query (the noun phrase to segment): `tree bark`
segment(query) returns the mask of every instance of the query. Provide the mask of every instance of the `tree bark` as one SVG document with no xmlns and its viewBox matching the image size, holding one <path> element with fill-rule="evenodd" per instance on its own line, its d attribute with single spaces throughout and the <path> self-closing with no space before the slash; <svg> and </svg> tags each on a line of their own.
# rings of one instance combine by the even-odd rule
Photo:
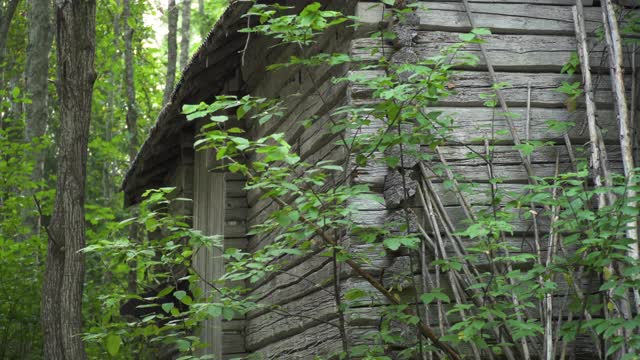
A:
<svg viewBox="0 0 640 360">
<path fill-rule="evenodd" d="M 127 112 L 126 115 L 126 123 L 130 138 L 129 145 L 129 157 L 131 161 L 135 158 L 138 146 L 137 121 L 138 115 L 137 111 L 135 85 L 133 55 L 133 34 L 134 30 L 130 27 L 128 20 L 131 17 L 130 0 L 124 0 L 122 17 L 124 26 L 124 33 L 125 49 L 124 53 L 125 63 L 125 77 L 126 99 Z"/>
<path fill-rule="evenodd" d="M 95 35 L 96 0 L 75 1 L 71 0 L 56 0 L 56 9 L 57 62 L 58 66 L 58 94 L 60 101 L 60 132 L 58 150 L 57 190 L 50 227 L 50 235 L 43 291 L 43 310 L 42 319 L 45 336 L 44 359 L 54 359 L 81 360 L 87 357 L 81 337 L 82 329 L 82 294 L 85 271 L 84 266 L 84 256 L 80 251 L 85 245 L 85 234 L 84 211 L 87 153 L 93 86 L 96 77 L 94 62 L 96 42 Z"/>
<path fill-rule="evenodd" d="M 6 43 L 11 24 L 20 0 L 11 0 L 4 6 L 0 6 L 0 83 L 2 84 L 1 89 L 10 91 L 14 85 L 15 79 L 11 79 L 7 80 L 5 77 L 5 67 L 8 67 L 5 63 L 6 47 Z M 13 118 L 16 113 L 16 104 L 12 101 L 10 105 L 10 110 L 0 115 L 0 129 L 5 129 L 6 127 L 5 118 Z"/>
<path fill-rule="evenodd" d="M 31 144 L 44 136 L 48 121 L 48 83 L 49 55 L 52 43 L 50 15 L 51 11 L 50 0 L 29 0 L 29 17 L 28 44 L 26 58 L 26 92 L 32 103 L 26 105 L 26 117 L 25 140 Z M 40 148 L 34 148 L 32 154 L 35 160 L 31 179 L 38 182 L 44 179 L 44 169 L 45 151 Z M 40 228 L 39 215 L 34 222 L 34 230 L 37 234 Z"/>
<path fill-rule="evenodd" d="M 167 11 L 168 15 L 168 45 L 167 68 L 166 79 L 163 100 L 163 104 L 167 104 L 169 101 L 174 88 L 176 73 L 177 51 L 177 32 L 178 10 L 175 3 L 175 0 L 168 0 L 168 7 Z"/>
<path fill-rule="evenodd" d="M 4 58 L 6 51 L 6 41 L 9 33 L 10 25 L 20 1 L 21 0 L 10 0 L 6 8 L 2 9 L 2 13 L 0 15 L 0 68 L 4 68 Z"/>
<path fill-rule="evenodd" d="M 208 30 L 206 25 L 205 8 L 204 0 L 198 0 L 198 11 L 200 19 L 200 24 L 199 22 L 200 30 L 200 34 L 203 42 L 206 38 Z"/>
<path fill-rule="evenodd" d="M 118 77 L 117 71 L 111 70 L 109 74 L 109 81 L 114 87 L 109 90 L 106 103 L 107 111 L 105 117 L 103 138 L 106 143 L 110 143 L 113 138 L 113 125 L 115 122 L 115 115 L 116 107 L 120 107 L 119 98 L 122 88 L 122 83 Z M 113 168 L 113 161 L 104 161 L 102 165 L 102 186 L 103 198 L 106 204 L 111 204 L 113 195 L 113 189 L 115 188 L 114 181 L 112 174 Z M 120 40 L 121 34 L 121 18 L 119 13 L 115 12 L 113 15 L 113 46 L 117 49 L 121 49 L 121 44 Z M 121 52 L 113 51 L 111 58 L 112 63 L 118 63 L 121 59 Z M 119 9 L 121 5 L 121 0 L 114 0 Z"/>
<path fill-rule="evenodd" d="M 180 48 L 180 60 L 179 62 L 181 70 L 185 68 L 189 60 L 190 40 L 190 29 L 191 7 L 191 0 L 183 0 L 182 5 L 181 41 Z"/>
<path fill-rule="evenodd" d="M 138 150 L 138 132 L 137 121 L 138 115 L 137 110 L 135 86 L 135 72 L 133 58 L 133 35 L 134 31 L 129 24 L 129 19 L 131 16 L 131 0 L 124 0 L 122 18 L 124 26 L 124 34 L 125 50 L 124 54 L 125 64 L 125 77 L 126 99 L 127 112 L 126 115 L 126 123 L 129 135 L 129 147 L 128 152 L 130 163 L 133 163 Z M 137 282 L 136 263 L 132 261 L 129 265 L 131 269 L 128 278 L 128 289 L 129 293 L 136 293 L 137 289 Z M 132 241 L 137 241 L 138 228 L 135 224 L 131 224 L 129 230 L 129 236 Z"/>
</svg>

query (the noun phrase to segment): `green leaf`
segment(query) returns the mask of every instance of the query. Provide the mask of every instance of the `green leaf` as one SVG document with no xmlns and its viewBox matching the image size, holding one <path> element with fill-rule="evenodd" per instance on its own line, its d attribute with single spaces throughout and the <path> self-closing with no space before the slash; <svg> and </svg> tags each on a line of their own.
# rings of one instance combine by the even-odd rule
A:
<svg viewBox="0 0 640 360">
<path fill-rule="evenodd" d="M 181 300 L 187 295 L 185 291 L 179 290 L 181 291 L 177 291 L 173 294 L 176 299 Z"/>
<path fill-rule="evenodd" d="M 220 123 L 225 122 L 229 119 L 228 116 L 220 115 L 218 116 L 211 116 L 210 119 L 213 123 L 214 122 Z"/>
<path fill-rule="evenodd" d="M 193 302 L 192 298 L 190 296 L 186 295 L 179 300 L 186 305 L 191 305 Z"/>
<path fill-rule="evenodd" d="M 402 246 L 410 248 L 416 248 L 418 243 L 420 242 L 420 239 L 415 237 L 389 237 L 383 241 L 384 246 L 389 249 L 393 251 L 397 250 Z"/>
<path fill-rule="evenodd" d="M 472 33 L 468 33 L 466 34 L 459 34 L 459 38 L 463 41 L 468 42 L 473 41 L 476 37 L 476 35 Z"/>
<path fill-rule="evenodd" d="M 163 310 L 167 313 L 170 313 L 173 308 L 174 308 L 174 304 L 171 302 L 167 303 L 163 303 L 161 306 Z"/>
<path fill-rule="evenodd" d="M 160 298 L 165 296 L 169 294 L 174 288 L 175 287 L 169 286 L 159 292 L 156 296 L 156 297 Z"/>
<path fill-rule="evenodd" d="M 234 313 L 233 309 L 225 307 L 225 308 L 222 309 L 222 314 L 225 320 L 229 321 L 233 319 L 234 315 Z"/>
<path fill-rule="evenodd" d="M 471 30 L 472 33 L 476 35 L 491 35 L 491 31 L 489 29 L 485 28 L 475 28 Z"/>
<path fill-rule="evenodd" d="M 441 292 L 441 289 L 433 289 L 433 291 L 432 292 L 426 293 L 420 296 L 421 302 L 422 300 L 425 304 L 429 304 L 435 301 L 435 300 L 439 300 L 446 303 L 450 302 L 450 298 L 445 294 Z"/>
<path fill-rule="evenodd" d="M 395 0 L 380 0 L 385 4 L 390 6 L 394 6 L 395 4 Z"/>
<path fill-rule="evenodd" d="M 383 243 L 385 247 L 393 251 L 394 251 L 398 250 L 401 246 L 402 244 L 400 240 L 396 238 L 390 238 L 384 240 Z"/>
<path fill-rule="evenodd" d="M 367 292 L 361 289 L 355 288 L 353 288 L 344 293 L 344 297 L 346 301 L 351 301 L 367 296 Z"/>
<path fill-rule="evenodd" d="M 195 112 L 188 114 L 186 118 L 189 121 L 195 120 L 196 119 L 201 118 L 207 115 L 208 113 L 208 111 L 195 111 Z"/>
<path fill-rule="evenodd" d="M 211 304 L 207 308 L 207 313 L 213 317 L 219 317 L 222 313 L 222 309 L 220 306 Z"/>
<path fill-rule="evenodd" d="M 105 346 L 107 350 L 108 353 L 113 356 L 116 356 L 119 352 L 121 345 L 121 338 L 119 335 L 115 334 L 109 334 L 106 338 L 105 342 Z"/>
<path fill-rule="evenodd" d="M 527 156 L 532 154 L 535 149 L 535 146 L 531 144 L 527 143 L 520 143 L 522 144 L 516 145 L 514 147 L 515 149 L 521 151 L 524 156 Z"/>
</svg>

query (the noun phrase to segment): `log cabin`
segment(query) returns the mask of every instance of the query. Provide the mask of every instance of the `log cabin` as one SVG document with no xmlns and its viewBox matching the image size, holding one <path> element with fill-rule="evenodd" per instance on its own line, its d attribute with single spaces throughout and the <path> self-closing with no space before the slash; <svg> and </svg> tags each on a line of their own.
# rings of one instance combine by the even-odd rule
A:
<svg viewBox="0 0 640 360">
<path fill-rule="evenodd" d="M 263 247 L 271 238 L 246 235 L 253 225 L 261 223 L 278 205 L 244 188 L 247 179 L 235 174 L 218 172 L 213 153 L 194 151 L 194 140 L 202 123 L 187 122 L 181 111 L 183 105 L 212 102 L 217 95 L 255 95 L 283 100 L 287 114 L 277 123 L 247 126 L 247 135 L 256 138 L 275 132 L 283 133 L 304 161 L 312 163 L 329 159 L 345 165 L 355 160 L 336 141 L 338 135 L 328 131 L 328 114 L 344 104 L 368 102 L 368 90 L 347 83 L 333 84 L 331 78 L 355 72 L 375 76 L 375 71 L 350 68 L 350 64 L 313 68 L 311 75 L 292 67 L 266 72 L 267 65 L 286 61 L 296 51 L 290 46 L 273 47 L 274 40 L 237 31 L 248 25 L 244 16 L 251 3 L 233 0 L 182 74 L 169 103 L 165 105 L 125 178 L 123 185 L 126 206 L 138 204 L 145 189 L 170 186 L 176 187 L 180 197 L 193 199 L 193 204 L 180 210 L 193 218 L 193 227 L 208 235 L 224 234 L 224 247 L 240 248 L 250 252 Z M 579 146 L 588 142 L 582 102 L 574 112 L 566 110 L 566 95 L 554 90 L 571 76 L 559 73 L 577 47 L 572 10 L 575 0 L 472 0 L 469 5 L 477 26 L 491 29 L 485 45 L 499 81 L 512 84 L 503 91 L 512 112 L 522 115 L 513 121 L 523 139 L 558 142 L 557 147 L 532 154 L 532 166 L 537 176 L 550 176 L 554 174 L 556 152 L 560 154 L 560 171 L 569 171 L 572 165 L 563 138 Z M 267 304 L 278 305 L 282 312 L 260 310 L 229 321 L 208 320 L 199 334 L 208 345 L 207 352 L 225 360 L 253 355 L 266 359 L 310 359 L 337 351 L 341 348 L 340 335 L 335 325 L 337 316 L 330 279 L 333 275 L 329 257 L 309 256 L 288 262 L 282 271 L 251 285 L 251 294 Z M 458 35 L 472 30 L 462 1 L 425 1 L 429 10 L 419 10 L 409 24 L 401 28 L 386 24 L 385 5 L 376 1 L 322 0 L 323 7 L 358 16 L 364 26 L 355 30 L 348 26 L 333 27 L 318 38 L 313 50 L 329 53 L 342 52 L 365 59 L 383 56 L 398 62 L 435 56 L 441 48 L 458 41 Z M 493 82 L 479 48 L 471 47 L 463 51 L 479 56 L 478 66 L 459 69 L 451 85 L 457 93 L 441 100 L 437 107 L 455 118 L 450 144 L 441 147 L 442 155 L 456 173 L 475 183 L 487 183 L 490 171 L 481 162 L 466 157 L 469 147 L 483 153 L 485 146 L 480 139 L 495 138 L 493 175 L 505 178 L 502 186 L 518 192 L 527 181 L 527 175 L 508 135 L 504 135 L 505 123 L 495 120 L 495 110 L 484 106 L 481 94 L 490 93 Z M 385 198 L 385 203 L 359 202 L 355 223 L 384 224 L 400 209 L 400 171 L 417 172 L 418 161 L 408 162 L 403 169 L 393 169 L 383 164 L 370 164 L 346 179 L 333 179 L 330 185 L 342 181 L 365 184 Z M 611 145 L 611 168 L 621 169 L 615 119 L 609 94 L 610 84 L 605 74 L 596 93 L 599 125 L 604 129 L 605 142 Z M 380 278 L 408 272 L 410 260 L 404 253 L 383 253 L 369 245 L 353 244 L 351 249 L 372 259 L 365 269 Z M 347 335 L 353 344 L 362 343 L 367 333 L 378 326 L 378 300 L 362 306 L 347 319 Z M 193 264 L 207 280 L 215 280 L 224 272 L 223 249 L 200 250 Z M 435 181 L 452 221 L 460 223 L 465 216 L 456 197 Z M 407 40 L 382 42 L 369 38 L 368 31 L 381 27 L 410 34 Z M 589 337 L 568 344 L 572 359 L 596 358 Z M 599 5 L 586 1 L 584 11 L 587 30 L 592 34 L 602 21 Z M 367 285 L 364 280 L 343 267 L 339 286 L 342 291 Z M 549 119 L 577 124 L 566 134 L 548 129 L 544 122 Z M 605 68 L 602 45 L 590 49 L 594 71 Z M 533 252 L 530 242 L 513 237 L 513 245 L 523 252 Z M 514 225 L 522 235 L 531 229 L 530 220 L 524 220 Z M 479 192 L 471 201 L 476 205 L 489 201 Z M 300 8 L 311 1 L 288 1 L 280 2 Z M 303 126 L 302 119 L 317 117 L 311 128 Z"/>
</svg>

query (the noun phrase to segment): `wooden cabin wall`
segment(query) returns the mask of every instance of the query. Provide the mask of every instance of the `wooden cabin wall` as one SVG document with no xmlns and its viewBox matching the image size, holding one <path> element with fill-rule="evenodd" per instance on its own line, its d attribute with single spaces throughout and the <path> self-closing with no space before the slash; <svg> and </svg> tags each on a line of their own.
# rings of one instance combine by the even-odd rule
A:
<svg viewBox="0 0 640 360">
<path fill-rule="evenodd" d="M 559 73 L 577 47 L 573 28 L 572 1 L 546 0 L 506 1 L 498 5 L 489 1 L 473 1 L 470 7 L 478 26 L 492 29 L 492 35 L 483 36 L 490 60 L 497 72 L 497 81 L 511 84 L 503 91 L 510 110 L 520 116 L 513 120 L 522 140 L 553 141 L 557 145 L 536 150 L 531 156 L 533 170 L 536 176 L 554 176 L 556 154 L 560 155 L 560 172 L 573 171 L 563 133 L 550 130 L 545 122 L 550 119 L 577 124 L 567 132 L 577 157 L 586 157 L 577 149 L 588 145 L 584 104 L 579 102 L 576 111 L 568 112 L 565 95 L 555 91 L 563 82 L 582 81 L 579 74 L 573 77 Z M 481 154 L 486 154 L 484 138 L 497 144 L 493 152 L 493 174 L 505 180 L 498 187 L 504 190 L 523 193 L 528 178 L 499 109 L 486 108 L 479 94 L 492 94 L 492 82 L 486 68 L 486 61 L 482 56 L 477 45 L 469 45 L 462 51 L 480 57 L 477 66 L 460 68 L 448 86 L 457 92 L 428 111 L 441 111 L 455 118 L 448 142 L 440 149 L 454 174 L 462 175 L 467 181 L 476 185 L 478 190 L 468 197 L 475 208 L 486 208 L 489 204 L 489 169 L 482 159 L 469 159 L 470 148 Z M 389 41 L 380 47 L 380 40 L 353 39 L 351 54 L 375 60 L 380 53 L 391 54 L 391 61 L 399 63 L 418 61 L 438 54 L 439 50 L 460 40 L 458 35 L 471 30 L 462 2 L 428 1 L 428 11 L 419 11 L 417 21 L 404 29 L 415 33 L 411 43 L 402 47 Z M 371 164 L 358 173 L 352 182 L 367 184 L 385 198 L 386 204 L 362 200 L 355 204 L 361 210 L 354 222 L 363 225 L 378 225 L 402 215 L 399 201 L 403 196 L 401 171 L 406 173 L 410 195 L 416 193 L 416 159 L 408 158 L 401 169 L 390 169 L 384 164 Z M 612 107 L 607 62 L 603 45 L 597 44 L 593 32 L 590 47 L 591 64 L 597 80 L 596 100 L 598 107 L 598 123 L 603 128 L 611 169 L 619 172 L 622 168 L 616 120 Z M 352 248 L 372 259 L 372 271 L 385 270 L 385 278 L 391 279 L 393 275 L 416 274 L 416 269 L 411 269 L 409 256 L 395 254 L 380 256 L 382 248 L 353 243 Z M 454 194 L 444 189 L 442 176 L 428 172 L 439 192 L 448 213 L 458 229 L 465 229 L 465 216 Z M 531 222 L 523 215 L 514 223 L 515 233 L 509 240 L 522 253 L 534 253 Z M 379 23 L 385 10 L 382 5 L 371 2 L 360 2 L 357 12 L 370 23 Z M 579 359 L 596 358 L 594 345 L 587 336 L 570 345 L 570 351 Z M 601 8 L 587 6 L 585 13 L 587 29 L 592 33 L 601 22 Z M 368 90 L 355 86 L 350 89 L 351 101 L 365 105 L 371 102 Z M 566 308 L 568 299 L 561 295 L 554 297 L 554 316 L 559 316 L 559 309 Z M 526 120 L 529 87 L 531 112 L 528 132 Z M 363 308 L 362 312 L 374 322 L 376 313 Z M 365 132 L 377 131 L 383 124 L 373 123 Z M 410 299 L 416 290 L 408 286 L 404 294 Z M 415 199 L 412 205 L 418 215 L 423 210 Z M 584 279 L 585 285 L 592 284 L 597 290 L 596 279 Z M 376 76 L 376 71 L 356 71 L 363 75 Z M 438 319 L 435 309 L 429 309 L 431 319 Z M 405 275 L 405 284 L 412 284 L 411 275 Z M 425 143 L 421 151 L 433 153 Z M 380 50 L 372 56 L 371 47 Z M 568 285 L 560 283 L 561 288 L 568 290 Z M 538 314 L 533 312 L 528 315 L 535 319 Z M 439 164 L 433 161 L 428 168 Z"/>
<path fill-rule="evenodd" d="M 575 146 L 585 144 L 587 136 L 582 130 L 583 110 L 570 114 L 565 108 L 565 95 L 552 91 L 568 78 L 558 72 L 576 49 L 571 11 L 572 0 L 525 1 L 520 0 L 501 4 L 480 1 L 472 3 L 471 8 L 477 15 L 478 26 L 490 27 L 495 35 L 489 36 L 487 46 L 500 81 L 510 82 L 513 86 L 504 92 L 513 111 L 522 115 L 525 110 L 529 83 L 532 89 L 531 139 L 559 141 L 563 135 L 546 130 L 545 120 L 573 121 L 578 124 L 570 134 Z M 253 285 L 252 295 L 258 296 L 262 303 L 279 306 L 280 311 L 261 310 L 248 314 L 244 331 L 246 351 L 271 359 L 306 359 L 340 350 L 341 344 L 338 329 L 327 322 L 338 322 L 331 284 L 333 273 L 330 259 L 313 255 L 302 259 L 282 258 L 282 272 Z M 287 113 L 283 120 L 252 129 L 250 135 L 255 138 L 276 132 L 284 132 L 305 161 L 312 162 L 328 159 L 343 161 L 347 155 L 342 147 L 335 145 L 337 139 L 326 131 L 331 110 L 348 102 L 367 104 L 370 96 L 365 89 L 332 84 L 329 79 L 347 72 L 347 67 L 286 70 L 262 72 L 264 64 L 283 62 L 293 53 L 287 47 L 263 52 L 272 42 L 255 39 L 246 55 L 243 77 L 252 95 L 282 98 L 287 108 Z M 391 55 L 392 61 L 405 61 L 408 49 L 420 60 L 437 54 L 440 49 L 458 41 L 458 34 L 470 30 L 461 2 L 429 2 L 427 12 L 420 12 L 411 49 L 396 48 L 390 41 L 380 48 L 379 40 L 372 40 L 363 32 L 353 34 L 342 28 L 331 30 L 321 38 L 315 46 L 325 52 L 349 51 L 353 55 L 374 58 L 380 54 Z M 467 176 L 469 181 L 486 184 L 489 176 L 482 165 L 466 158 L 465 145 L 482 147 L 480 137 L 490 137 L 491 130 L 505 129 L 505 125 L 496 119 L 494 110 L 483 107 L 479 93 L 490 93 L 492 84 L 482 60 L 477 67 L 465 69 L 456 75 L 452 84 L 458 90 L 457 94 L 443 100 L 439 105 L 446 113 L 454 113 L 457 120 L 450 143 L 442 149 L 455 171 Z M 379 276 L 383 272 L 386 283 L 400 274 L 410 273 L 408 256 L 381 255 L 383 249 L 351 241 L 351 251 L 366 255 L 372 261 L 366 268 Z M 377 297 L 351 310 L 347 317 L 349 342 L 353 345 L 363 342 L 364 335 L 376 329 L 379 324 L 379 306 L 386 301 Z M 374 164 L 362 169 L 351 179 L 332 179 L 326 187 L 345 181 L 364 183 L 387 198 L 396 196 L 389 188 L 397 188 L 397 171 L 382 164 Z M 527 179 L 509 139 L 503 136 L 502 145 L 496 148 L 496 175 L 511 178 L 502 186 L 520 191 Z M 388 204 L 365 202 L 356 204 L 361 211 L 354 220 L 360 224 L 382 224 L 396 215 L 397 205 L 389 198 Z M 258 193 L 248 192 L 248 227 L 264 220 L 277 206 L 267 199 L 260 200 Z M 615 130 L 615 121 L 607 94 L 608 78 L 602 75 L 598 97 L 601 125 Z M 533 154 L 534 169 L 539 176 L 550 175 L 556 152 L 545 149 Z M 359 2 L 355 11 L 373 26 L 383 19 L 383 6 L 369 2 Z M 356 287 L 368 289 L 366 281 L 352 274 L 347 267 L 339 270 L 341 292 Z M 461 225 L 462 215 L 454 196 L 442 189 L 442 196 L 452 217 Z M 248 249 L 254 251 L 269 243 L 277 234 L 250 237 Z M 614 130 L 605 135 L 611 147 L 612 169 L 620 166 L 615 145 L 617 136 Z M 588 29 L 594 30 L 600 20 L 600 8 L 587 8 L 586 12 Z M 580 356 L 591 354 L 592 346 L 580 340 L 573 350 Z M 534 250 L 529 242 L 515 236 L 512 242 L 524 251 Z M 568 170 L 568 159 L 561 140 L 556 148 L 561 154 L 563 170 Z M 596 47 L 592 54 L 594 64 L 603 64 L 603 49 Z M 319 117 L 310 128 L 303 128 L 302 121 L 315 115 Z M 479 193 L 473 204 L 483 207 L 488 201 Z M 523 220 L 517 227 L 525 235 L 530 225 Z M 410 300 L 416 290 L 408 286 L 404 294 Z M 408 330 L 405 338 L 414 340 L 415 334 Z M 519 119 L 517 123 L 524 137 L 524 124 Z M 367 131 L 375 131 L 379 125 L 374 122 Z M 378 55 L 370 55 L 373 47 L 379 47 Z M 479 50 L 471 47 L 467 51 L 479 55 Z M 405 164 L 409 173 L 414 162 Z M 360 71 L 364 74 L 376 75 L 368 71 Z"/>
<path fill-rule="evenodd" d="M 248 209 L 244 178 L 236 175 L 220 172 L 213 151 L 193 151 L 194 131 L 191 127 L 185 127 L 180 134 L 180 153 L 175 165 L 165 179 L 164 184 L 177 188 L 172 196 L 176 198 L 193 199 L 193 202 L 181 201 L 174 203 L 172 211 L 176 214 L 187 216 L 192 219 L 193 228 L 207 235 L 224 235 L 223 248 L 200 249 L 194 258 L 194 267 L 205 280 L 213 282 L 223 274 L 224 268 L 222 254 L 225 248 L 233 247 L 246 250 L 247 240 L 246 214 Z M 229 321 L 218 319 L 206 321 L 198 332 L 202 340 L 210 344 L 201 354 L 213 354 L 222 359 L 238 358 L 246 355 L 244 340 L 245 321 L 241 316 Z M 210 287 L 203 282 L 202 288 L 210 292 Z M 238 80 L 233 78 L 226 81 L 231 83 Z"/>
<path fill-rule="evenodd" d="M 579 103 L 577 112 L 566 111 L 564 95 L 554 91 L 564 81 L 579 81 L 558 73 L 576 49 L 571 8 L 575 0 L 506 0 L 497 6 L 493 0 L 477 0 L 470 4 L 479 26 L 490 27 L 494 35 L 486 36 L 490 59 L 497 71 L 498 80 L 512 84 L 504 92 L 512 112 L 525 115 L 529 85 L 531 88 L 530 140 L 556 141 L 557 147 L 542 149 L 532 154 L 533 169 L 538 176 L 552 175 L 556 150 L 560 153 L 561 168 L 564 172 L 571 169 L 562 134 L 548 130 L 544 121 L 551 119 L 576 122 L 569 135 L 574 147 L 580 147 L 587 142 L 583 105 Z M 278 311 L 263 309 L 223 324 L 223 358 L 231 358 L 245 354 L 255 354 L 265 359 L 307 359 L 341 349 L 339 330 L 327 323 L 338 323 L 331 282 L 334 276 L 330 258 L 310 255 L 303 258 L 280 258 L 281 271 L 255 284 L 250 284 L 251 292 L 261 303 L 280 307 Z M 250 38 L 240 71 L 245 91 L 253 95 L 281 99 L 286 107 L 285 117 L 248 130 L 251 138 L 282 132 L 307 163 L 331 159 L 340 164 L 350 161 L 344 148 L 336 144 L 338 137 L 327 132 L 331 110 L 348 103 L 369 104 L 370 96 L 365 89 L 330 82 L 331 78 L 352 71 L 373 76 L 375 72 L 349 69 L 347 65 L 330 68 L 288 68 L 275 71 L 263 71 L 266 65 L 285 61 L 297 51 L 292 47 L 272 47 L 275 42 L 259 37 Z M 501 144 L 495 147 L 494 168 L 496 175 L 509 178 L 500 186 L 515 191 L 522 191 L 527 179 L 511 140 L 499 131 L 506 129 L 503 120 L 496 116 L 495 110 L 482 106 L 481 93 L 491 93 L 491 82 L 483 59 L 476 67 L 463 68 L 450 83 L 458 92 L 440 102 L 436 108 L 454 115 L 456 122 L 451 134 L 451 142 L 442 147 L 443 154 L 455 172 L 466 176 L 468 181 L 488 187 L 488 171 L 483 163 L 466 158 L 467 145 L 484 152 L 483 138 L 494 136 Z M 429 11 L 418 13 L 419 22 L 412 27 L 416 34 L 410 46 L 399 48 L 390 42 L 369 39 L 366 34 L 342 27 L 334 28 L 319 38 L 312 51 L 345 52 L 365 58 L 375 58 L 370 49 L 376 47 L 394 61 L 404 61 L 408 58 L 421 59 L 437 54 L 440 49 L 458 41 L 458 34 L 470 30 L 460 1 L 428 1 Z M 260 192 L 242 190 L 246 180 L 231 174 L 225 174 L 225 247 L 241 247 L 253 252 L 270 243 L 279 233 L 246 237 L 247 229 L 263 221 L 278 206 L 268 199 L 260 199 Z M 360 211 L 354 220 L 360 224 L 383 224 L 398 214 L 398 169 L 389 169 L 386 165 L 372 163 L 349 179 L 333 178 L 324 186 L 331 187 L 344 181 L 367 184 L 386 199 L 386 204 L 364 201 L 355 204 Z M 621 168 L 614 115 L 607 92 L 610 86 L 603 55 L 605 49 L 596 46 L 591 55 L 595 70 L 602 71 L 596 95 L 600 125 L 605 128 L 612 169 Z M 371 258 L 367 269 L 389 282 L 400 274 L 411 274 L 409 256 L 401 254 L 382 255 L 381 248 L 351 240 L 350 249 Z M 365 335 L 379 326 L 379 306 L 386 301 L 377 297 L 358 306 L 347 315 L 348 336 L 352 345 L 362 343 Z M 356 13 L 375 27 L 383 18 L 384 10 L 378 2 L 327 1 L 327 5 Z M 432 174 L 450 216 L 462 227 L 463 215 L 454 195 L 445 190 L 436 175 Z M 516 225 L 518 233 L 510 240 L 524 252 L 533 251 L 529 235 L 530 224 L 524 219 Z M 368 284 L 344 267 L 339 270 L 341 292 L 355 287 L 367 288 Z M 582 339 L 572 349 L 578 359 L 592 356 L 592 346 Z M 587 28 L 594 30 L 600 21 L 600 8 L 586 8 Z M 489 199 L 479 190 L 471 199 L 475 206 L 486 206 Z M 523 139 L 525 135 L 523 116 L 515 121 Z M 403 166 L 410 175 L 417 162 L 409 159 Z M 403 294 L 411 299 L 416 290 L 409 286 Z M 315 117 L 311 127 L 305 128 L 301 122 Z M 478 49 L 471 46 L 464 51 L 479 55 Z M 381 124 L 373 123 L 367 131 L 375 131 Z M 415 334 L 407 330 L 406 339 L 415 339 Z M 566 301 L 558 296 L 556 309 Z M 423 151 L 430 151 L 426 143 Z"/>
<path fill-rule="evenodd" d="M 261 310 L 248 314 L 245 332 L 245 342 L 247 351 L 267 359 L 310 359 L 317 355 L 325 355 L 340 348 L 339 336 L 335 328 L 322 323 L 335 321 L 336 317 L 332 296 L 330 259 L 313 255 L 303 258 L 284 258 L 279 261 L 283 270 L 253 285 L 250 295 L 257 296 L 261 304 L 280 306 L 279 311 Z M 346 104 L 347 88 L 346 84 L 333 84 L 330 78 L 346 74 L 348 67 L 288 68 L 275 71 L 264 71 L 266 65 L 287 61 L 291 55 L 299 55 L 295 47 L 270 47 L 274 43 L 267 39 L 258 38 L 251 41 L 248 47 L 242 72 L 249 94 L 281 99 L 286 107 L 285 115 L 281 120 L 269 122 L 263 126 L 250 128 L 249 136 L 255 138 L 274 133 L 285 133 L 287 140 L 306 162 L 314 163 L 323 160 L 335 160 L 337 164 L 343 164 L 346 157 L 345 149 L 336 144 L 338 137 L 331 135 L 327 128 L 330 121 L 329 114 L 337 107 Z M 336 27 L 321 36 L 310 51 L 337 52 L 349 52 L 352 30 L 347 27 Z M 268 199 L 260 199 L 260 193 L 251 191 L 247 195 L 249 207 L 247 221 L 249 226 L 261 223 L 278 206 Z M 270 243 L 278 233 L 252 236 L 249 240 L 248 250 L 255 251 Z M 337 8 L 344 12 L 353 14 L 355 1 L 324 1 L 328 8 Z M 332 187 L 345 179 L 334 178 L 327 182 L 326 187 Z M 315 118 L 313 124 L 307 128 L 302 125 L 303 120 Z"/>
</svg>

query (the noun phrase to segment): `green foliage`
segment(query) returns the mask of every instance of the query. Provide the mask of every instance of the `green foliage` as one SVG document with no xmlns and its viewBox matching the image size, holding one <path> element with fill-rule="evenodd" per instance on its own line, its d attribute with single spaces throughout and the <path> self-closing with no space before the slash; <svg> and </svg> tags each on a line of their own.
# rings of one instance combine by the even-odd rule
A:
<svg viewBox="0 0 640 360">
<path fill-rule="evenodd" d="M 196 359 L 195 351 L 202 346 L 198 337 L 194 336 L 192 330 L 208 318 L 223 317 L 230 320 L 236 314 L 243 314 L 256 307 L 248 298 L 239 299 L 240 290 L 216 286 L 216 293 L 204 293 L 200 288 L 200 276 L 192 269 L 191 260 L 195 249 L 220 247 L 220 236 L 209 237 L 191 229 L 187 218 L 175 214 L 174 208 L 189 199 L 171 199 L 174 188 L 164 188 L 146 192 L 137 217 L 120 222 L 109 237 L 94 243 L 83 250 L 99 260 L 103 268 L 109 269 L 111 291 L 100 296 L 101 314 L 100 323 L 94 324 L 84 336 L 85 341 L 92 346 L 94 357 L 115 356 L 122 359 L 137 358 L 134 356 L 157 356 L 158 345 L 173 346 L 190 359 Z M 136 264 L 135 272 L 138 289 L 159 289 L 143 299 L 140 295 L 127 293 L 127 285 L 131 262 Z M 137 306 L 137 310 L 144 311 L 146 315 L 140 319 L 127 318 L 120 314 L 122 302 L 146 300 Z M 129 240 L 127 229 L 134 224 L 142 230 L 143 236 L 134 241 Z M 188 282 L 187 290 L 178 290 L 181 282 Z M 172 296 L 177 302 L 171 301 Z"/>
<path fill-rule="evenodd" d="M 31 193 L 40 201 L 43 216 L 50 215 L 52 192 L 45 190 L 38 191 L 44 184 L 33 181 L 31 177 L 34 164 L 31 155 L 32 148 L 47 147 L 46 141 L 40 140 L 34 144 L 14 141 L 22 136 L 24 129 L 21 119 L 3 118 L 5 128 L 0 128 L 0 214 L 0 344 L 0 357 L 10 357 L 29 344 L 35 348 L 41 348 L 40 325 L 40 304 L 41 276 L 43 269 L 45 253 L 44 248 L 43 235 L 35 231 L 29 222 L 24 221 L 26 216 L 35 219 L 39 215 L 35 210 L 34 197 L 23 195 Z M 16 87 L 11 92 L 12 101 L 29 102 L 22 98 L 20 90 Z M 0 112 L 10 111 L 10 103 L 6 102 L 0 105 Z M 39 358 L 36 351 L 33 358 Z"/>
<path fill-rule="evenodd" d="M 313 38 L 327 29 L 332 26 L 340 24 L 349 19 L 336 11 L 321 10 L 322 5 L 318 2 L 313 2 L 305 7 L 299 14 L 285 15 L 279 15 L 283 10 L 292 9 L 292 7 L 288 7 L 277 4 L 270 5 L 254 3 L 253 7 L 242 17 L 255 16 L 258 18 L 260 24 L 250 28 L 241 29 L 240 32 L 257 33 L 267 35 L 278 40 L 278 45 L 284 45 L 292 43 L 304 46 L 309 45 L 313 42 Z"/>
</svg>

